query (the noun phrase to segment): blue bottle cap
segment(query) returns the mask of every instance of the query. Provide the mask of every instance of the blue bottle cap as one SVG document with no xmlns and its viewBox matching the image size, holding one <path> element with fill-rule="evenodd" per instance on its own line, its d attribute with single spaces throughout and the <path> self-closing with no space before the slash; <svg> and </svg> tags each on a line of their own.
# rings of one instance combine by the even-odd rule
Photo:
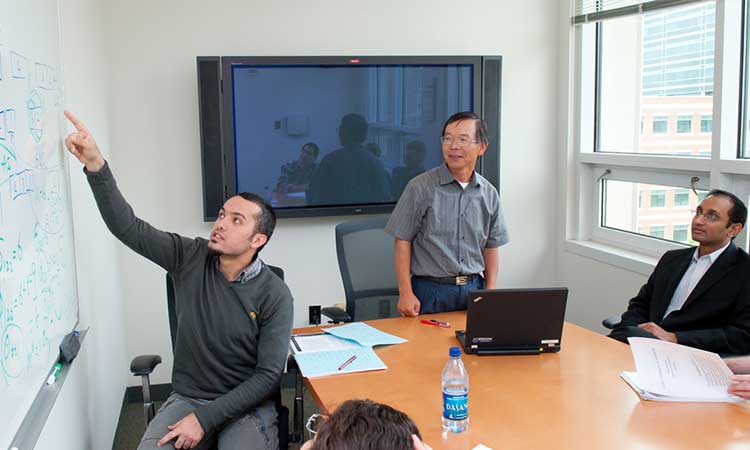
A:
<svg viewBox="0 0 750 450">
<path fill-rule="evenodd" d="M 460 357 L 461 355 L 461 351 L 460 347 L 450 347 L 449 354 L 450 357 Z"/>
</svg>

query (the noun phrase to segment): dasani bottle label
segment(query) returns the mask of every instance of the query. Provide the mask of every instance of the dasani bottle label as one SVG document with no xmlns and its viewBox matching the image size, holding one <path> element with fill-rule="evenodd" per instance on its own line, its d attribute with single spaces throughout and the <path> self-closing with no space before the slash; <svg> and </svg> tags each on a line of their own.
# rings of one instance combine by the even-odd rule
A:
<svg viewBox="0 0 750 450">
<path fill-rule="evenodd" d="M 443 392 L 443 415 L 446 419 L 455 420 L 465 420 L 468 416 L 468 394 L 466 393 L 456 395 Z"/>
</svg>

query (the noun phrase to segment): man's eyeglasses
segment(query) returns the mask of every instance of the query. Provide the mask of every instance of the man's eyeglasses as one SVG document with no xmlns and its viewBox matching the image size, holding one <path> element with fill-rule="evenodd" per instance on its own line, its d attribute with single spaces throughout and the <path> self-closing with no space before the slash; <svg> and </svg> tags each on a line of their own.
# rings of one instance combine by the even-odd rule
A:
<svg viewBox="0 0 750 450">
<path fill-rule="evenodd" d="M 711 212 L 707 212 L 705 213 L 701 211 L 695 210 L 692 211 L 695 217 L 703 216 L 701 217 L 708 222 L 717 222 L 723 219 L 722 218 L 722 217 L 715 213 Z"/>
<path fill-rule="evenodd" d="M 462 136 L 458 138 L 454 138 L 453 136 L 442 136 L 440 139 L 441 143 L 451 145 L 455 142 L 461 147 L 467 147 L 471 144 L 477 143 L 479 141 L 469 139 L 468 137 Z"/>
<path fill-rule="evenodd" d="M 328 418 L 329 416 L 315 413 L 310 416 L 307 421 L 305 427 L 309 434 L 309 438 L 312 439 L 316 434 L 322 425 Z"/>
</svg>

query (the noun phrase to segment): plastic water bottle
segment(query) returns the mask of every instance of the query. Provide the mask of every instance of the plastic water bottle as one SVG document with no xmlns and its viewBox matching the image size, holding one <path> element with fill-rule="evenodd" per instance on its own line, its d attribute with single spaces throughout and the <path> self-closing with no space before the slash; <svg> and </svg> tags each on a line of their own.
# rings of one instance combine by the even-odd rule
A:
<svg viewBox="0 0 750 450">
<path fill-rule="evenodd" d="M 443 404 L 442 427 L 444 431 L 455 433 L 459 433 L 467 430 L 469 426 L 468 407 L 468 399 L 469 381 L 467 372 L 461 359 L 461 349 L 458 347 L 451 347 L 449 353 L 450 357 L 445 366 L 442 373 L 442 388 Z"/>
</svg>

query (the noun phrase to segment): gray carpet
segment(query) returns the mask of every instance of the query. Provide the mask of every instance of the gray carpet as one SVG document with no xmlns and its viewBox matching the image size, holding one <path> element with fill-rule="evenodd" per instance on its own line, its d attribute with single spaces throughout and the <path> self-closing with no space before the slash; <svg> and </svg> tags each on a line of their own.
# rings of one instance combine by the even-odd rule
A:
<svg viewBox="0 0 750 450">
<path fill-rule="evenodd" d="M 121 413 L 112 448 L 114 450 L 135 450 L 139 443 L 145 427 L 145 423 L 142 404 L 138 403 L 128 403 L 124 407 Z M 290 431 L 292 430 L 294 390 L 293 388 L 286 388 L 282 390 L 282 401 L 285 406 L 290 409 L 289 426 Z M 312 414 L 318 411 L 314 401 L 306 389 L 305 392 L 303 422 Z M 290 444 L 289 450 L 298 450 L 300 446 L 299 444 Z M 162 402 L 156 402 L 156 409 L 160 407 Z"/>
</svg>

